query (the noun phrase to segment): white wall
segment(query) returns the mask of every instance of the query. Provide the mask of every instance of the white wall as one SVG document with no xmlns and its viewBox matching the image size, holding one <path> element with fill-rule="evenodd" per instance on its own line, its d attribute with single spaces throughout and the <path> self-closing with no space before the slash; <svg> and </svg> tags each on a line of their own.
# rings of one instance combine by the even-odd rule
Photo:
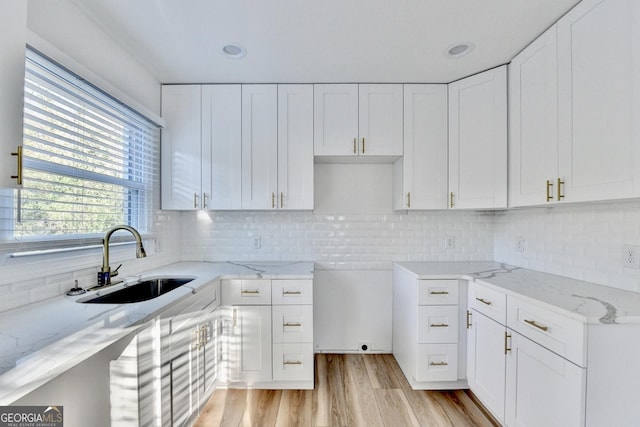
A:
<svg viewBox="0 0 640 427">
<path fill-rule="evenodd" d="M 532 269 L 602 284 L 613 287 L 640 292 L 640 270 L 626 268 L 622 267 L 623 245 L 640 245 L 640 201 L 596 204 L 564 205 L 547 208 L 534 208 L 508 211 L 497 214 L 495 224 L 494 256 L 495 260 Z M 524 252 L 516 252 L 516 242 L 519 237 L 524 237 Z"/>
</svg>

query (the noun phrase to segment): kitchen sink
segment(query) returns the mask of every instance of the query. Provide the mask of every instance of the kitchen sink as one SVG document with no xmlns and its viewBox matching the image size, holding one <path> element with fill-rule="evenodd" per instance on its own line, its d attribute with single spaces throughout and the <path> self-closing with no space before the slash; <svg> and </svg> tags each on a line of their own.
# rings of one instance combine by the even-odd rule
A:
<svg viewBox="0 0 640 427">
<path fill-rule="evenodd" d="M 151 278 L 142 280 L 134 284 L 128 285 L 118 290 L 102 295 L 86 299 L 78 300 L 78 302 L 85 303 L 110 304 L 135 303 L 149 300 L 169 292 L 195 279 L 191 278 L 163 278 Z"/>
</svg>

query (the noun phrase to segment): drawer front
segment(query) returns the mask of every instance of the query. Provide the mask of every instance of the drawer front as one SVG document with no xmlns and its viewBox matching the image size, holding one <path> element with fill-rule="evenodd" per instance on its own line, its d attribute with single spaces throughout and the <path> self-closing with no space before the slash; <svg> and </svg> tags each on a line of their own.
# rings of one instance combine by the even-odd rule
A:
<svg viewBox="0 0 640 427">
<path fill-rule="evenodd" d="M 296 305 L 313 303 L 313 280 L 301 279 L 303 280 L 272 280 L 272 303 L 275 305 L 284 305 L 291 304 Z"/>
<path fill-rule="evenodd" d="M 453 305 L 458 304 L 459 286 L 458 280 L 418 280 L 418 305 Z"/>
<path fill-rule="evenodd" d="M 476 282 L 470 282 L 469 285 L 468 306 L 472 308 L 503 325 L 506 325 L 506 294 L 483 285 Z"/>
<path fill-rule="evenodd" d="M 313 342 L 313 307 L 310 305 L 288 305 L 284 306 L 272 306 L 272 335 L 274 343 L 308 343 Z"/>
<path fill-rule="evenodd" d="M 459 311 L 458 306 L 418 306 L 418 343 L 458 343 L 459 318 Z"/>
<path fill-rule="evenodd" d="M 529 301 L 510 295 L 508 299 L 508 307 L 507 326 L 515 331 L 559 355 L 582 367 L 586 367 L 586 329 L 583 323 Z"/>
<path fill-rule="evenodd" d="M 416 381 L 456 381 L 458 378 L 458 348 L 457 344 L 419 344 L 417 350 Z"/>
<path fill-rule="evenodd" d="M 271 280 L 265 279 L 226 279 L 221 282 L 222 292 L 222 304 L 227 305 L 271 305 Z"/>
<path fill-rule="evenodd" d="M 273 381 L 314 381 L 314 364 L 313 343 L 306 343 L 290 344 L 273 344 Z"/>
</svg>

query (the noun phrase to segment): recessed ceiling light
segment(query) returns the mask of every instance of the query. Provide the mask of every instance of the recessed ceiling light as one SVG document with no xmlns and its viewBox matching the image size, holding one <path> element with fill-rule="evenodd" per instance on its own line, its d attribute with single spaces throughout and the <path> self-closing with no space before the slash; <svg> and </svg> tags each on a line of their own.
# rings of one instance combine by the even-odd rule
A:
<svg viewBox="0 0 640 427">
<path fill-rule="evenodd" d="M 247 53 L 246 49 L 240 45 L 236 43 L 230 43 L 223 46 L 221 50 L 222 54 L 229 58 L 236 59 L 241 59 L 245 57 Z"/>
<path fill-rule="evenodd" d="M 474 47 L 473 43 L 466 42 L 462 43 L 456 44 L 448 48 L 446 52 L 446 56 L 453 57 L 457 58 L 465 55 L 471 52 Z"/>
</svg>

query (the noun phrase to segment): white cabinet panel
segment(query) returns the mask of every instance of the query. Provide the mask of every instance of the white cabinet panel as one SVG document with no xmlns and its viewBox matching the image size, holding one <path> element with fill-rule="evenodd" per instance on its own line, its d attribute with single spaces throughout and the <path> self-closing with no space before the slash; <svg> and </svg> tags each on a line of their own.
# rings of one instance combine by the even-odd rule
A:
<svg viewBox="0 0 640 427">
<path fill-rule="evenodd" d="M 313 343 L 313 306 L 309 305 L 289 305 L 285 306 L 277 305 L 272 306 L 272 313 L 273 343 L 300 343 L 304 342 Z"/>
<path fill-rule="evenodd" d="M 276 208 L 277 198 L 278 159 L 277 152 L 278 145 L 277 110 L 277 85 L 242 85 L 242 209 L 257 210 Z"/>
<path fill-rule="evenodd" d="M 459 280 L 439 280 L 418 280 L 418 305 L 454 305 L 458 304 L 459 298 Z"/>
<path fill-rule="evenodd" d="M 314 364 L 313 343 L 299 343 L 273 344 L 273 379 L 276 381 L 305 381 L 309 382 L 314 380 Z"/>
<path fill-rule="evenodd" d="M 454 208 L 503 208 L 507 206 L 507 96 L 506 65 L 449 84 L 449 207 Z"/>
<path fill-rule="evenodd" d="M 278 172 L 278 209 L 313 209 L 314 200 L 313 117 L 313 85 L 278 85 L 278 160 L 277 164 Z"/>
<path fill-rule="evenodd" d="M 295 280 L 291 279 L 283 280 L 274 279 L 272 282 L 272 303 L 275 305 L 297 305 L 302 304 L 311 305 L 313 302 L 313 280 L 307 280 L 303 279 Z"/>
<path fill-rule="evenodd" d="M 395 162 L 393 168 L 393 210 L 402 210 L 447 209 L 448 137 L 448 98 L 447 85 L 419 84 L 404 84 L 404 140 L 403 157 Z"/>
<path fill-rule="evenodd" d="M 403 88 L 401 84 L 359 84 L 359 150 L 360 155 L 381 156 L 401 156 L 403 152 Z"/>
<path fill-rule="evenodd" d="M 416 381 L 456 381 L 458 378 L 458 344 L 418 344 L 417 349 Z"/>
<path fill-rule="evenodd" d="M 557 28 L 555 24 L 512 60 L 509 69 L 509 206 L 521 206 L 541 204 L 556 200 L 556 188 L 558 173 L 558 88 L 557 65 Z"/>
<path fill-rule="evenodd" d="M 566 201 L 602 200 L 637 196 L 640 192 L 640 147 L 638 143 L 640 116 L 640 81 L 638 73 L 640 66 L 640 51 L 636 48 L 640 43 L 640 4 L 634 0 L 584 0 L 558 22 L 558 39 L 559 117 L 560 147 L 559 156 L 560 176 L 564 181 L 562 191 Z"/>
<path fill-rule="evenodd" d="M 22 145 L 25 68 L 25 54 L 27 19 L 27 2 L 23 0 L 9 0 L 3 2 L 0 18 L 0 27 L 3 33 L 0 39 L 0 90 L 0 147 L 2 151 L 0 158 L 0 188 L 12 188 L 17 186 L 17 181 L 11 177 L 17 175 L 17 158 L 9 153 L 17 153 L 17 147 Z"/>
<path fill-rule="evenodd" d="M 229 365 L 228 377 L 232 381 L 237 381 L 250 384 L 255 382 L 272 381 L 272 352 L 271 329 L 271 306 L 235 306 L 231 308 L 231 325 L 227 339 L 227 350 Z"/>
<path fill-rule="evenodd" d="M 340 155 L 344 156 L 355 155 L 359 152 L 358 143 L 358 84 L 315 84 L 314 89 L 314 152 L 315 156 L 334 155 Z"/>
<path fill-rule="evenodd" d="M 267 279 L 223 279 L 221 282 L 222 304 L 225 305 L 271 305 L 271 281 Z"/>
<path fill-rule="evenodd" d="M 457 305 L 451 306 L 418 306 L 418 343 L 452 343 L 454 344 L 458 342 L 459 310 Z"/>
<path fill-rule="evenodd" d="M 535 343 L 517 334 L 512 332 L 510 353 L 507 357 L 506 408 L 506 424 L 512 426 L 549 426 L 576 427 L 585 425 L 585 369 L 579 367 Z"/>
<path fill-rule="evenodd" d="M 242 201 L 241 194 L 242 167 L 241 130 L 241 85 L 204 85 L 202 89 L 202 153 L 203 165 L 202 169 L 203 203 L 203 208 L 216 210 L 233 209 L 240 209 Z"/>
</svg>

